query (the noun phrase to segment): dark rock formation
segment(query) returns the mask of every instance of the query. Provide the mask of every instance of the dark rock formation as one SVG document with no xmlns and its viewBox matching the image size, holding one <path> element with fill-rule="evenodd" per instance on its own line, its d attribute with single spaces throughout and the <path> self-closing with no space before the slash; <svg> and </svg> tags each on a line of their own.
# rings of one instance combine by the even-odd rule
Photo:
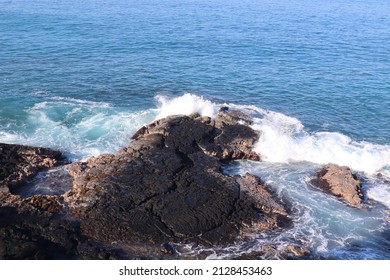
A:
<svg viewBox="0 0 390 280">
<path fill-rule="evenodd" d="M 350 168 L 345 166 L 327 165 L 321 171 L 317 173 L 316 177 L 310 182 L 314 185 L 329 193 L 340 198 L 346 202 L 350 205 L 355 206 L 359 206 L 363 201 L 363 196 L 361 188 L 361 183 L 352 172 Z"/>
<path fill-rule="evenodd" d="M 0 209 L 0 259 L 114 259 L 121 258 L 121 252 L 112 248 L 106 248 L 102 245 L 91 242 L 83 235 L 81 234 L 78 222 L 59 216 L 62 212 L 58 208 L 60 202 L 54 198 L 48 198 L 44 196 L 40 199 L 37 197 L 32 199 L 22 200 L 18 197 L 11 194 L 6 195 L 4 193 L 0 195 L 1 204 Z"/>
<path fill-rule="evenodd" d="M 4 144 L 0 143 L 0 190 L 7 191 L 8 189 L 12 193 L 28 179 L 29 179 L 36 175 L 38 171 L 55 166 L 63 159 L 60 152 L 45 148 L 40 148 L 17 145 Z"/>
<path fill-rule="evenodd" d="M 226 244 L 235 240 L 254 227 L 259 231 L 274 229 L 288 222 L 286 210 L 270 194 L 258 178 L 248 175 L 242 177 L 224 175 L 221 171 L 221 161 L 236 159 L 259 159 L 250 149 L 259 136 L 248 125 L 250 119 L 241 113 L 223 111 L 214 119 L 197 115 L 187 116 L 176 116 L 156 121 L 136 133 L 130 146 L 113 155 L 104 155 L 73 164 L 68 170 L 74 180 L 73 189 L 65 194 L 64 198 L 75 216 L 80 220 L 82 232 L 99 242 L 129 244 L 160 244 L 170 241 L 191 241 L 204 244 Z"/>
<path fill-rule="evenodd" d="M 156 121 L 138 131 L 129 146 L 114 154 L 103 155 L 70 165 L 68 170 L 73 179 L 71 191 L 54 195 L 32 194 L 24 198 L 18 195 L 19 188 L 39 171 L 56 165 L 62 160 L 61 153 L 47 149 L 0 144 L 0 259 L 93 259 L 144 258 L 174 258 L 175 251 L 170 242 L 184 243 L 191 242 L 204 246 L 228 244 L 255 233 L 276 229 L 288 225 L 290 221 L 284 207 L 276 200 L 259 178 L 248 174 L 242 177 L 226 175 L 221 172 L 221 164 L 229 160 L 240 159 L 260 160 L 258 155 L 250 150 L 259 135 L 249 127 L 251 120 L 240 112 L 224 109 L 213 119 L 197 115 L 187 116 L 176 116 Z M 50 184 L 55 185 L 54 179 L 62 180 L 62 176 L 50 178 Z"/>
<path fill-rule="evenodd" d="M 61 163 L 63 159 L 60 152 L 48 149 L 31 147 L 18 145 L 0 144 L 0 184 L 1 188 L 0 195 L 0 259 L 79 259 L 118 258 L 121 254 L 110 249 L 106 249 L 88 241 L 86 237 L 81 234 L 78 222 L 63 218 L 67 208 L 57 196 L 41 195 L 36 195 L 23 199 L 18 195 L 12 194 L 18 192 L 18 188 L 27 180 L 32 178 L 38 171 L 49 168 Z"/>
</svg>

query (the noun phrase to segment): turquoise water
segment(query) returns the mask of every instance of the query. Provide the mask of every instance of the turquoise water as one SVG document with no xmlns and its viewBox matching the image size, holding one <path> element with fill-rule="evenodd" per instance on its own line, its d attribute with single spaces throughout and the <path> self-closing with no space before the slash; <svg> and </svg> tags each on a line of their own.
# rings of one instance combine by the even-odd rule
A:
<svg viewBox="0 0 390 280">
<path fill-rule="evenodd" d="M 265 242 L 282 246 L 288 241 L 310 246 L 315 256 L 333 258 L 390 259 L 389 228 L 384 210 L 390 207 L 390 61 L 390 6 L 387 0 L 351 1 L 346 0 L 216 1 L 191 0 L 87 1 L 64 0 L 10 1 L 0 0 L 0 142 L 28 144 L 58 148 L 73 160 L 115 151 L 128 144 L 130 136 L 142 125 L 169 114 L 198 112 L 212 116 L 223 103 L 245 111 L 255 118 L 254 128 L 263 131 L 263 137 L 255 149 L 265 159 L 263 163 L 238 163 L 231 166 L 231 173 L 251 172 L 266 178 L 282 198 L 294 201 L 296 227 L 284 235 L 267 239 L 259 238 L 249 247 L 253 250 Z M 367 195 L 370 199 L 365 210 L 348 209 L 340 202 L 312 190 L 307 182 L 317 169 L 329 162 L 350 166 L 364 178 Z M 247 244 L 231 250 L 219 249 L 210 257 L 228 257 L 248 248 Z"/>
</svg>

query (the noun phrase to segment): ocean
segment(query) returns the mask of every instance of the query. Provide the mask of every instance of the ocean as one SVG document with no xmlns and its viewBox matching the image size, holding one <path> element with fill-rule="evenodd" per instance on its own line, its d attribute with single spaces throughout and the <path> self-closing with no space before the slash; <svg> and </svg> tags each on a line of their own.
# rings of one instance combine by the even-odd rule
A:
<svg viewBox="0 0 390 280">
<path fill-rule="evenodd" d="M 201 255 L 211 259 L 229 259 L 267 245 L 277 249 L 288 243 L 308 247 L 315 258 L 338 259 L 390 259 L 390 225 L 388 221 L 390 204 L 390 8 L 388 0 L 317 0 L 258 0 L 223 1 L 219 0 L 118 0 L 114 1 L 94 0 L 77 1 L 73 0 L 0 0 L 0 142 L 48 147 L 61 150 L 70 160 L 75 161 L 106 153 L 112 153 L 129 144 L 131 135 L 140 127 L 156 119 L 170 115 L 198 113 L 213 117 L 222 105 L 244 111 L 254 119 L 253 128 L 263 133 L 254 150 L 262 156 L 263 162 L 237 161 L 225 166 L 224 172 L 235 174 L 251 173 L 260 176 L 283 201 L 288 201 L 292 210 L 293 227 L 274 236 L 260 234 L 251 241 L 224 248 L 182 247 L 181 254 L 185 257 Z M 362 181 L 367 200 L 362 208 L 348 207 L 340 201 L 313 188 L 308 181 L 327 163 L 350 166 Z"/>
</svg>

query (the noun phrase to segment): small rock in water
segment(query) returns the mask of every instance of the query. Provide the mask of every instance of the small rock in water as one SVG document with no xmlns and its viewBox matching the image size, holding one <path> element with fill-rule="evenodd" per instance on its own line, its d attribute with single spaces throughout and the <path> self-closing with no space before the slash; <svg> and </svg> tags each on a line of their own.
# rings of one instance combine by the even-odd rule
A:
<svg viewBox="0 0 390 280">
<path fill-rule="evenodd" d="M 352 172 L 350 168 L 345 166 L 331 165 L 326 165 L 321 171 L 317 173 L 316 178 L 312 179 L 311 182 L 312 184 L 333 195 L 340 198 L 352 206 L 359 206 L 363 201 L 363 195 L 361 187 L 361 183 Z"/>
</svg>

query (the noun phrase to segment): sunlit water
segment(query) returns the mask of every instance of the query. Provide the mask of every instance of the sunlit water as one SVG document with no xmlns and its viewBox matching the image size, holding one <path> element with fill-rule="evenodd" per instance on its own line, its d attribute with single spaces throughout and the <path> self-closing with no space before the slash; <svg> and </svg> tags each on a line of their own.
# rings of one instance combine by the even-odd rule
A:
<svg viewBox="0 0 390 280">
<path fill-rule="evenodd" d="M 232 258 L 243 252 L 252 252 L 267 244 L 281 250 L 287 243 L 308 247 L 315 258 L 368 259 L 390 259 L 388 209 L 390 204 L 390 6 L 387 0 L 357 1 L 297 1 L 205 1 L 201 0 L 181 1 L 82 1 L 66 0 L 10 1 L 0 0 L 0 142 L 42 146 L 60 149 L 72 162 L 96 155 L 115 152 L 129 143 L 131 135 L 141 126 L 166 115 L 198 113 L 212 117 L 223 104 L 244 111 L 254 119 L 253 128 L 262 132 L 262 137 L 253 149 L 262 156 L 263 162 L 235 162 L 225 167 L 225 172 L 235 174 L 251 173 L 260 176 L 281 199 L 290 204 L 294 226 L 273 236 L 256 236 L 252 242 L 225 248 L 192 248 L 181 252 L 187 256 L 200 253 L 211 258 Z M 349 166 L 362 178 L 366 200 L 362 208 L 353 208 L 311 186 L 309 181 L 321 167 L 329 162 Z M 60 170 L 41 174 L 32 185 L 31 195 L 40 192 L 53 193 L 41 180 L 62 175 Z"/>
</svg>

